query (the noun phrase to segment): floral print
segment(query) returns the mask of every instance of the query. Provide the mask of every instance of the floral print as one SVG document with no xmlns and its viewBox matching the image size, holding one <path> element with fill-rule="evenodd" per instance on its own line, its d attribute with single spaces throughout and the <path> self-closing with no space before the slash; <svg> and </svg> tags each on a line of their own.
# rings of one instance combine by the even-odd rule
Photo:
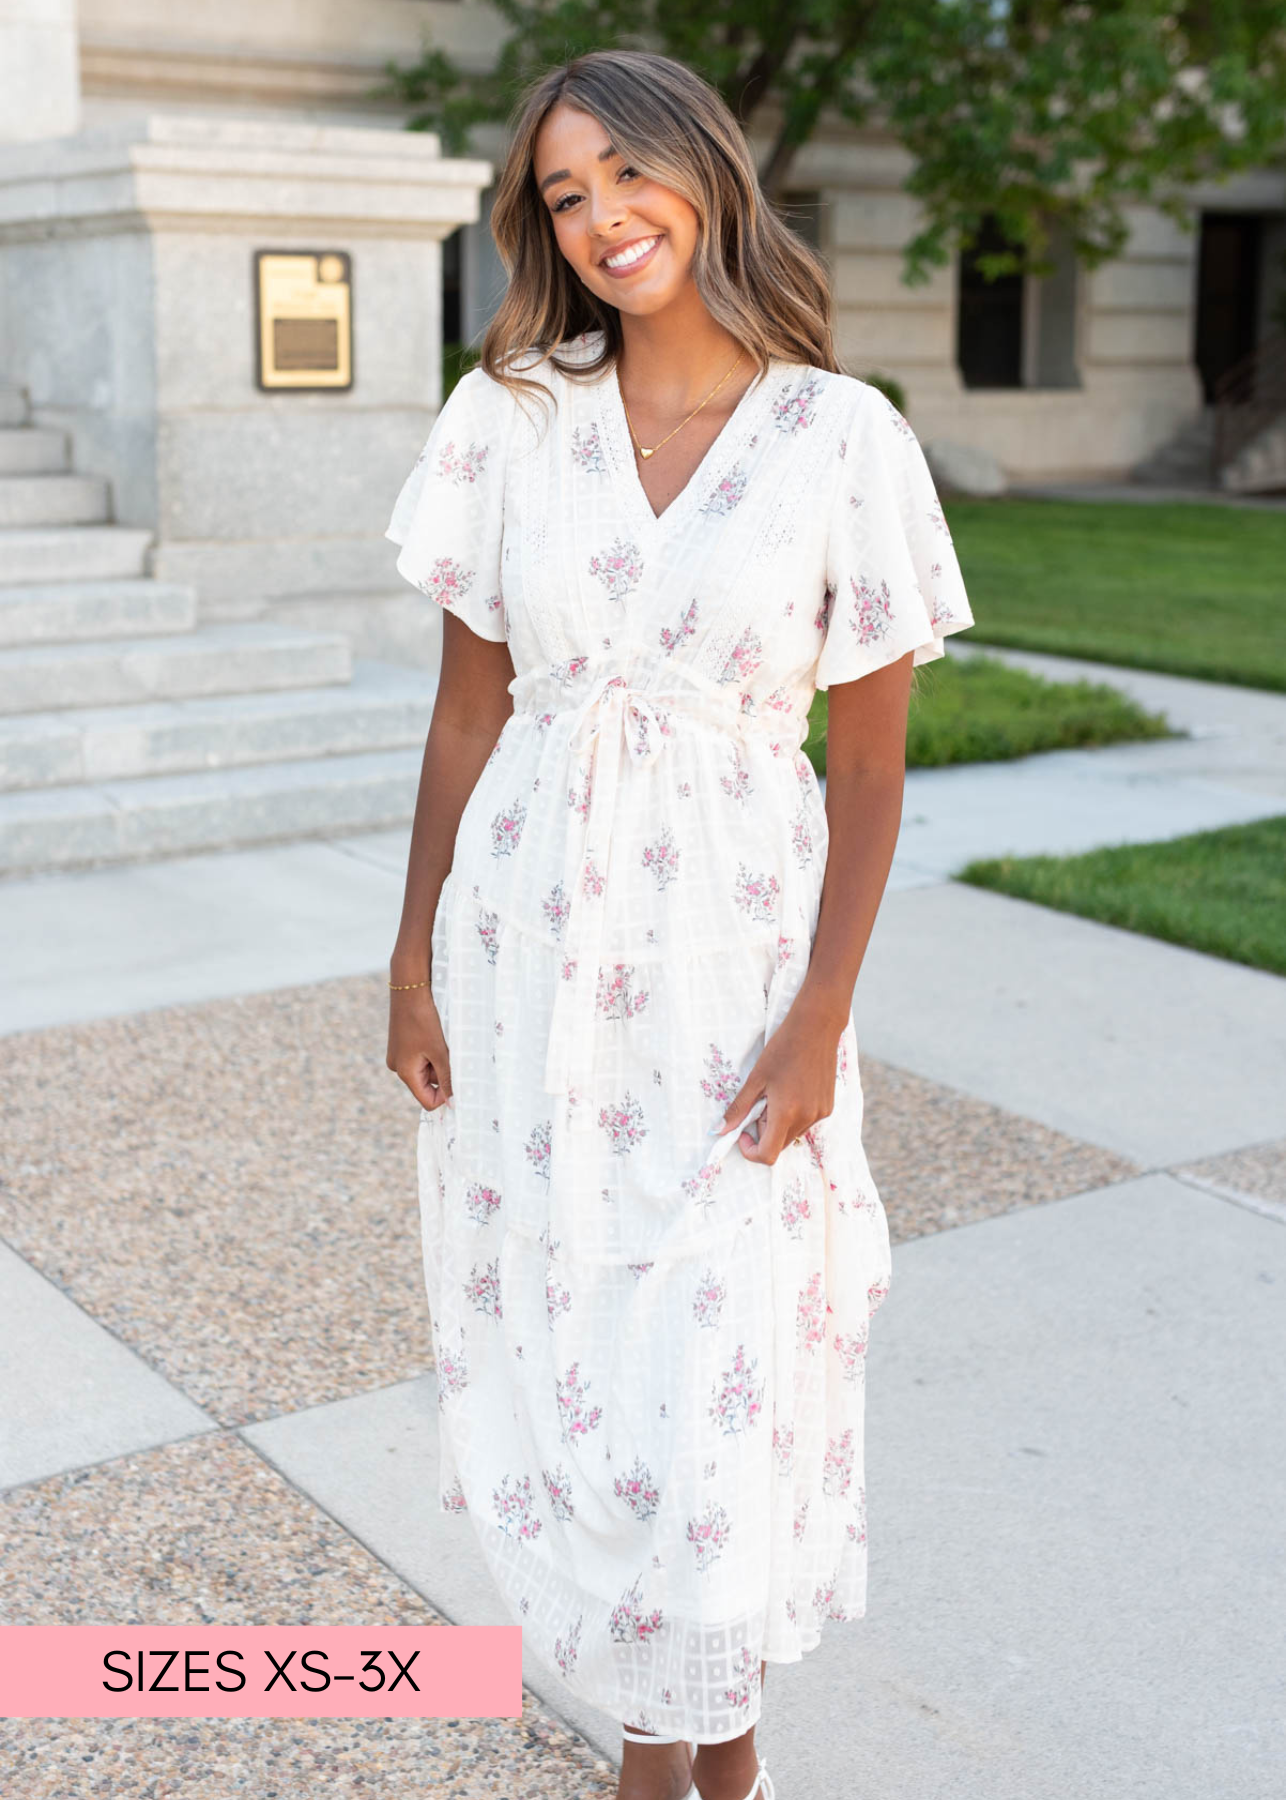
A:
<svg viewBox="0 0 1286 1800">
<path fill-rule="evenodd" d="M 914 433 L 876 390 L 846 376 L 774 359 L 763 382 L 747 391 L 691 482 L 658 518 L 643 495 L 632 444 L 610 379 L 576 382 L 545 361 L 532 371 L 555 391 L 558 425 L 540 431 L 503 386 L 475 368 L 457 382 L 398 498 L 389 529 L 403 577 L 484 639 L 509 645 L 513 708 L 465 806 L 432 928 L 431 980 L 452 1055 L 453 1102 L 420 1116 L 417 1149 L 425 1276 L 436 1373 L 441 1509 L 468 1515 L 500 1589 L 536 1651 L 581 1698 L 672 1736 L 722 1742 L 757 1721 L 761 1656 L 792 1662 L 817 1645 L 828 1622 L 863 1617 L 868 1565 L 863 1436 L 869 1322 L 889 1290 L 891 1262 L 885 1214 L 862 1147 L 862 1077 L 851 1021 L 837 1044 L 834 1110 L 768 1166 L 745 1156 L 722 1120 L 806 976 L 827 857 L 826 808 L 803 746 L 812 695 L 909 655 L 928 662 L 972 619 L 949 533 Z M 558 353 L 592 361 L 603 341 L 590 331 Z M 729 1597 L 757 1596 L 740 1618 Z"/>
</svg>

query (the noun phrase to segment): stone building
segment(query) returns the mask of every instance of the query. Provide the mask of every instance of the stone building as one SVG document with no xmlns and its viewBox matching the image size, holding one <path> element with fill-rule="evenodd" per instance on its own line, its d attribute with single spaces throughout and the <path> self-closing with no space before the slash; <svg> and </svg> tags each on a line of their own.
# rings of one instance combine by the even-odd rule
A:
<svg viewBox="0 0 1286 1800">
<path fill-rule="evenodd" d="M 440 404 L 441 341 L 476 338 L 503 279 L 485 223 L 500 129 L 479 135 L 477 157 L 447 158 L 377 92 L 387 60 L 412 61 L 426 32 L 464 63 L 487 61 L 497 39 L 495 14 L 444 0 L 226 0 L 218 7 L 175 8 L 164 0 L 0 0 L 0 869 L 67 865 L 405 818 L 427 714 L 421 670 L 435 667 L 438 620 L 396 577 L 383 529 L 394 494 Z M 793 167 L 792 217 L 832 263 L 845 367 L 898 378 L 921 440 L 946 438 L 989 451 L 1013 478 L 1122 476 L 1155 453 L 1204 458 L 1209 401 L 1218 378 L 1270 336 L 1273 297 L 1286 280 L 1286 170 L 1265 170 L 1190 197 L 1197 229 L 1187 234 L 1151 207 L 1132 207 L 1125 254 L 1092 274 L 1062 255 L 1051 278 L 981 285 L 967 255 L 916 289 L 901 285 L 901 249 L 917 225 L 904 152 L 877 132 L 821 131 Z M 256 255 L 262 251 L 324 256 L 351 276 L 351 385 L 264 387 Z"/>
</svg>

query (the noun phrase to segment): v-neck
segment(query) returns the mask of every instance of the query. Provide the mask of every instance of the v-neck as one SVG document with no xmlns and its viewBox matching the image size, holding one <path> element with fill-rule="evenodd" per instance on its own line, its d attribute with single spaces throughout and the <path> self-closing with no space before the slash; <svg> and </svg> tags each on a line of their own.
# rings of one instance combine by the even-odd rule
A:
<svg viewBox="0 0 1286 1800">
<path fill-rule="evenodd" d="M 757 375 L 744 392 L 684 486 L 659 514 L 655 511 L 639 477 L 634 448 L 615 363 L 605 374 L 604 384 L 612 465 L 632 506 L 651 531 L 669 526 L 691 506 L 696 495 L 703 495 L 711 472 L 716 465 L 733 459 L 741 447 L 748 422 L 764 395 L 773 388 L 778 360 L 772 359 L 767 373 Z"/>
</svg>

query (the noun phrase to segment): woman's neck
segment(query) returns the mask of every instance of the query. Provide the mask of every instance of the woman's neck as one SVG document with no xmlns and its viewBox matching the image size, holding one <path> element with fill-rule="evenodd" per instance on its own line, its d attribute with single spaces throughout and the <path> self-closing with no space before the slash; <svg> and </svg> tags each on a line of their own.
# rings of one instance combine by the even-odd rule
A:
<svg viewBox="0 0 1286 1800">
<path fill-rule="evenodd" d="M 646 395 L 653 404 L 677 413 L 697 404 L 717 380 L 733 366 L 742 347 L 732 335 L 712 318 L 693 287 L 689 304 L 674 303 L 659 314 L 642 315 L 620 314 L 623 344 L 617 374 L 625 397 Z M 742 386 L 739 370 L 734 385 Z"/>
</svg>

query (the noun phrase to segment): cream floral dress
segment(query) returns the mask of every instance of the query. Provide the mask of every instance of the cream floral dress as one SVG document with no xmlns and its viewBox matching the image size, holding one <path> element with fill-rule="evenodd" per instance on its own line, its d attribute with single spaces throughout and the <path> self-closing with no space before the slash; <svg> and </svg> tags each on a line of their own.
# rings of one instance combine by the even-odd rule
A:
<svg viewBox="0 0 1286 1800">
<path fill-rule="evenodd" d="M 432 985 L 451 1053 L 454 1101 L 419 1118 L 424 1267 L 437 1364 L 443 1510 L 467 1513 L 525 1641 L 579 1696 L 629 1725 L 710 1743 L 738 1736 L 759 1718 L 761 1661 L 793 1662 L 818 1644 L 824 1623 L 865 1614 L 864 1369 L 870 1319 L 889 1289 L 887 1221 L 862 1148 L 862 1091 L 852 1022 L 839 1040 L 834 1111 L 768 1166 L 747 1161 L 717 1123 L 803 982 L 817 920 L 829 832 L 818 781 L 801 748 L 814 689 L 855 680 L 913 651 L 916 664 L 942 657 L 944 637 L 973 623 L 948 531 L 916 437 L 879 391 L 852 378 L 782 361 L 748 390 L 686 487 L 658 519 L 639 482 L 615 373 L 580 384 L 530 353 L 521 361 L 557 402 L 519 401 L 479 369 L 459 381 L 398 497 L 388 531 L 405 578 L 513 657 L 513 710 L 466 806 L 432 930 Z M 559 350 L 567 364 L 592 358 L 601 340 L 589 332 Z"/>
</svg>

